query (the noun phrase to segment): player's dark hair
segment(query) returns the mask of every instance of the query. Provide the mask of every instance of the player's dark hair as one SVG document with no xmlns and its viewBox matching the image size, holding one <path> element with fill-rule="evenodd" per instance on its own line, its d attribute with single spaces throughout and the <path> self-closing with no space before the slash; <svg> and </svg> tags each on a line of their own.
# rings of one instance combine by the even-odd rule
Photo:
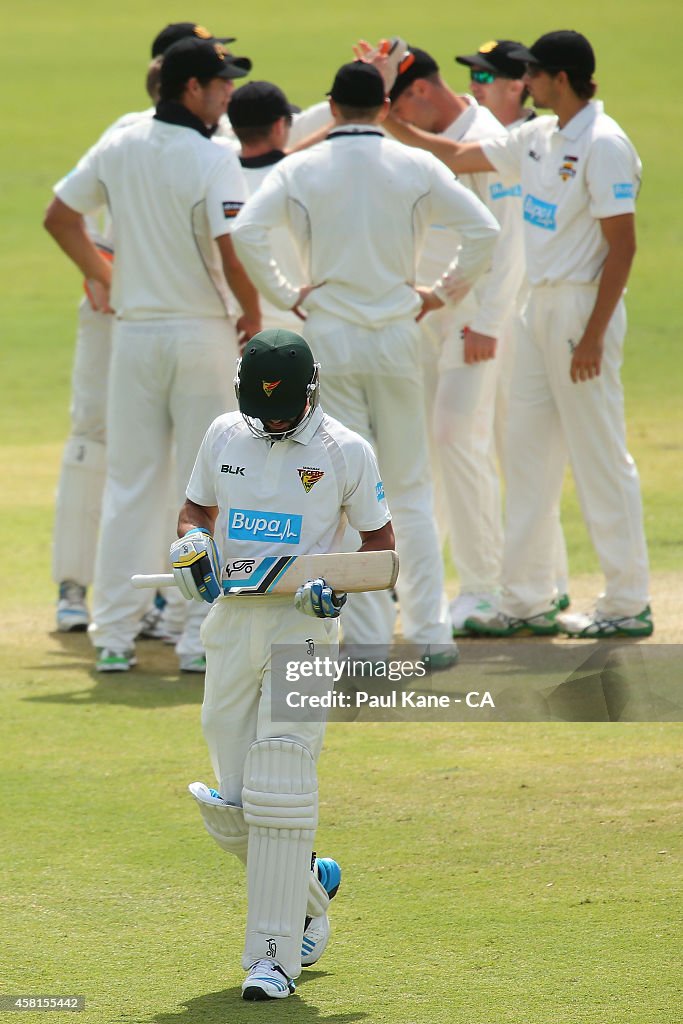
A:
<svg viewBox="0 0 683 1024">
<path fill-rule="evenodd" d="M 578 98 L 582 100 L 589 100 L 593 98 L 597 89 L 597 85 L 590 77 L 586 78 L 584 73 L 577 72 L 572 70 L 566 70 L 566 74 L 571 88 Z"/>
<path fill-rule="evenodd" d="M 345 121 L 363 123 L 373 123 L 382 109 L 382 106 L 372 107 L 355 107 L 344 104 L 336 103 L 336 106 L 341 116 Z"/>
<path fill-rule="evenodd" d="M 253 145 L 268 141 L 274 125 L 278 121 L 274 121 L 267 125 L 245 126 L 232 126 L 235 135 L 242 145 Z M 287 119 L 290 126 L 292 121 L 291 117 Z"/>
<path fill-rule="evenodd" d="M 188 81 L 190 77 L 196 77 L 200 86 L 204 88 L 212 81 L 215 76 L 202 77 L 196 76 L 190 76 L 185 81 L 175 81 L 170 83 L 161 81 L 159 97 L 160 101 L 177 101 L 181 99 L 186 87 Z"/>
</svg>

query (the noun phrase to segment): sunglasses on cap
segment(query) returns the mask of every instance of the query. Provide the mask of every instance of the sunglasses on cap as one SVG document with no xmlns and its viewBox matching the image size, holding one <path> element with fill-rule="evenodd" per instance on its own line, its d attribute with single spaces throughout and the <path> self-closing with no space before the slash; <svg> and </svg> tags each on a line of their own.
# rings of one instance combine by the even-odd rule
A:
<svg viewBox="0 0 683 1024">
<path fill-rule="evenodd" d="M 498 77 L 495 73 L 481 69 L 472 68 L 470 72 L 470 77 L 471 81 L 481 84 L 491 84 Z"/>
</svg>

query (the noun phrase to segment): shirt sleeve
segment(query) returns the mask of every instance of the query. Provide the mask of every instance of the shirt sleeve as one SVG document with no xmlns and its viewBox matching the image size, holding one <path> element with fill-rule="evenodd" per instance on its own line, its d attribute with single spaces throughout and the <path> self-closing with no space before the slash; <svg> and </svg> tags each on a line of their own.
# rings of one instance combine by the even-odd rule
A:
<svg viewBox="0 0 683 1024">
<path fill-rule="evenodd" d="M 54 193 L 60 200 L 72 209 L 79 213 L 84 214 L 92 212 L 104 204 L 107 199 L 106 191 L 101 177 L 100 162 L 100 151 L 102 139 L 90 149 L 81 159 L 73 170 L 58 182 L 54 187 Z"/>
<path fill-rule="evenodd" d="M 271 229 L 287 224 L 288 189 L 286 181 L 278 165 L 267 176 L 245 205 L 232 232 L 236 251 L 248 274 L 260 292 L 278 308 L 291 309 L 298 301 L 300 289 L 287 279 L 273 257 L 270 244 L 269 233 Z"/>
<path fill-rule="evenodd" d="M 222 145 L 220 148 L 221 158 L 208 186 L 206 194 L 206 208 L 211 234 L 214 239 L 232 233 L 236 218 L 246 202 L 248 194 L 243 172 L 236 154 L 229 146 Z"/>
<path fill-rule="evenodd" d="M 495 244 L 490 269 L 476 286 L 478 309 L 469 326 L 476 332 L 492 337 L 499 337 L 503 323 L 513 309 L 525 274 L 525 265 L 523 251 L 521 199 L 521 187 L 517 185 L 507 186 L 495 175 L 487 175 L 487 205 L 498 221 L 501 230 Z"/>
<path fill-rule="evenodd" d="M 431 168 L 431 221 L 453 229 L 461 238 L 461 246 L 457 255 L 435 286 L 436 294 L 445 302 L 455 305 L 467 294 L 475 280 L 488 269 L 499 230 L 498 222 L 483 203 L 468 189 L 455 180 L 454 176 L 445 166 L 435 159 Z"/>
<path fill-rule="evenodd" d="M 640 187 L 641 175 L 641 164 L 636 152 L 625 137 L 613 135 L 600 137 L 593 142 L 589 154 L 587 166 L 587 184 L 590 196 L 590 214 L 597 219 L 635 212 L 635 201 Z"/>
<path fill-rule="evenodd" d="M 360 532 L 368 532 L 380 529 L 391 520 L 377 461 L 372 447 L 364 439 L 357 437 L 352 445 L 346 445 L 348 476 L 342 500 L 342 506 L 351 526 Z"/>
<path fill-rule="evenodd" d="M 218 501 L 215 485 L 215 459 L 213 455 L 216 440 L 221 424 L 217 418 L 209 427 L 200 446 L 186 491 L 187 498 L 197 504 L 208 508 L 218 506 Z"/>
<path fill-rule="evenodd" d="M 482 140 L 479 144 L 485 156 L 505 180 L 510 182 L 519 181 L 521 177 L 522 160 L 525 148 L 526 125 L 522 125 L 504 135 Z"/>
</svg>

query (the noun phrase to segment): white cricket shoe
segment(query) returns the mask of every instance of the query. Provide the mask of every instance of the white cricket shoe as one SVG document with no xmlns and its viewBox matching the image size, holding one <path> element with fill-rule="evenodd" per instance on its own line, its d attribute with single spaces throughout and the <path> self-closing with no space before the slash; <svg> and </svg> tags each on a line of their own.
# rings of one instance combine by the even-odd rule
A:
<svg viewBox="0 0 683 1024">
<path fill-rule="evenodd" d="M 326 912 L 322 916 L 310 919 L 303 935 L 301 953 L 301 961 L 302 967 L 309 967 L 317 963 L 327 948 L 331 930 L 328 916 Z"/>
<path fill-rule="evenodd" d="M 204 654 L 199 655 L 179 655 L 179 668 L 182 673 L 189 673 L 204 674 L 206 670 L 206 659 Z"/>
<path fill-rule="evenodd" d="M 286 998 L 296 990 L 293 980 L 288 977 L 277 962 L 265 959 L 261 959 L 252 965 L 242 986 L 242 998 L 249 1001 L 261 1001 L 269 999 L 281 999 Z"/>
<path fill-rule="evenodd" d="M 496 597 L 491 593 L 473 593 L 465 592 L 460 594 L 450 604 L 449 608 L 452 625 L 453 636 L 457 637 L 470 635 L 470 631 L 465 624 L 467 619 L 473 614 L 490 614 L 495 611 Z"/>
<path fill-rule="evenodd" d="M 614 637 L 630 637 L 635 638 L 652 636 L 654 628 L 650 606 L 648 606 L 637 615 L 612 618 L 604 617 L 596 611 L 590 614 L 570 613 L 558 615 L 557 620 L 560 630 L 567 635 L 575 638 L 598 639 Z"/>
<path fill-rule="evenodd" d="M 90 621 L 88 608 L 85 600 L 86 594 L 86 588 L 71 580 L 65 580 L 59 584 L 59 596 L 56 614 L 56 624 L 58 632 L 81 632 L 86 630 Z"/>
<path fill-rule="evenodd" d="M 95 667 L 97 672 L 124 672 L 128 671 L 137 664 L 137 660 L 135 656 L 134 650 L 120 651 L 107 648 L 97 648 L 97 658 Z"/>
</svg>

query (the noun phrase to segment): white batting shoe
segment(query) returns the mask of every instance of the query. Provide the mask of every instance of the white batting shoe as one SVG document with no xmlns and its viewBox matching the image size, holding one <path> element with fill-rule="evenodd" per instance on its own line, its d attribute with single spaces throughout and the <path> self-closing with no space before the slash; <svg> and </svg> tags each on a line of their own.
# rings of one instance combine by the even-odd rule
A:
<svg viewBox="0 0 683 1024">
<path fill-rule="evenodd" d="M 449 609 L 452 626 L 453 637 L 469 636 L 471 632 L 465 625 L 467 619 L 471 616 L 477 614 L 490 614 L 494 612 L 496 599 L 492 593 L 470 593 L 466 592 L 460 594 L 450 604 Z"/>
<path fill-rule="evenodd" d="M 269 999 L 283 999 L 294 993 L 295 987 L 293 980 L 287 976 L 277 962 L 265 959 L 261 959 L 252 965 L 242 986 L 242 998 L 249 1001 L 261 1001 Z"/>
<path fill-rule="evenodd" d="M 59 596 L 56 614 L 56 624 L 58 632 L 81 632 L 86 630 L 90 621 L 89 613 L 85 598 L 86 594 L 86 588 L 71 580 L 65 580 L 59 584 Z"/>
<path fill-rule="evenodd" d="M 328 916 L 326 912 L 324 915 L 311 919 L 306 928 L 303 935 L 301 953 L 301 961 L 302 967 L 311 967 L 321 958 L 327 947 L 331 931 Z"/>
</svg>

